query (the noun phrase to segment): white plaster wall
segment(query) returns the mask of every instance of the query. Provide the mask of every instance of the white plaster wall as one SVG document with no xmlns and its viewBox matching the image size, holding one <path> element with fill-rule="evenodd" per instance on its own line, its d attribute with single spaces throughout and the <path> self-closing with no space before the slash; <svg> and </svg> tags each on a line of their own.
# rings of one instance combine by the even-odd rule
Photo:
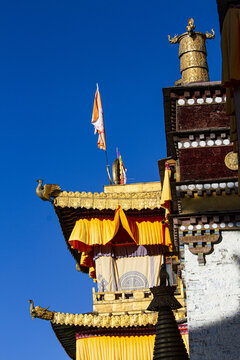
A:
<svg viewBox="0 0 240 360">
<path fill-rule="evenodd" d="M 221 235 L 222 240 L 219 244 L 215 244 L 213 253 L 206 256 L 206 265 L 199 265 L 196 255 L 191 254 L 186 244 L 185 248 L 185 278 L 187 298 L 188 319 L 189 329 L 190 355 L 190 360 L 226 360 L 240 360 L 240 231 L 222 231 Z"/>
</svg>

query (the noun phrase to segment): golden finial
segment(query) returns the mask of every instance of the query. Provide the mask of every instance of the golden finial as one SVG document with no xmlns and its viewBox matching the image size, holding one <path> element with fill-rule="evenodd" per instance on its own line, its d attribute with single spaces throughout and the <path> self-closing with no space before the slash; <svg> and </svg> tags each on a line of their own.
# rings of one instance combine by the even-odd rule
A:
<svg viewBox="0 0 240 360">
<path fill-rule="evenodd" d="M 209 81 L 207 60 L 207 56 L 206 45 L 205 43 L 206 39 L 213 39 L 215 36 L 214 30 L 212 28 L 212 33 L 206 32 L 206 34 L 199 32 L 195 31 L 194 19 L 189 17 L 188 21 L 188 25 L 186 27 L 187 32 L 180 35 L 176 35 L 172 38 L 168 35 L 169 42 L 172 44 L 179 43 L 179 47 L 180 69 L 182 75 L 182 79 L 177 82 L 177 85 L 182 84 L 186 84 L 192 82 L 204 82 Z"/>
<path fill-rule="evenodd" d="M 189 35 L 192 35 L 193 32 L 196 27 L 196 26 L 192 24 L 194 24 L 194 20 L 195 19 L 192 18 L 188 19 L 188 25 L 186 27 L 187 31 Z"/>
</svg>

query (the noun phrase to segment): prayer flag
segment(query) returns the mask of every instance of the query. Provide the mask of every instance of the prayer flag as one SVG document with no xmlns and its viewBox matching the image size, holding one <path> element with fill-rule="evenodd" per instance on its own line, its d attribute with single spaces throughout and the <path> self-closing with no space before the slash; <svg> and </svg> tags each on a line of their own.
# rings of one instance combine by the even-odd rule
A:
<svg viewBox="0 0 240 360">
<path fill-rule="evenodd" d="M 94 134 L 98 133 L 99 134 L 98 141 L 98 148 L 106 151 L 106 144 L 105 133 L 104 122 L 102 104 L 99 89 L 97 84 L 97 89 L 95 94 L 93 110 L 91 123 L 95 126 L 94 127 L 95 131 Z"/>
<path fill-rule="evenodd" d="M 127 170 L 124 166 L 122 161 L 121 166 L 121 178 L 120 183 L 122 184 L 126 184 L 127 180 L 126 175 Z"/>
<path fill-rule="evenodd" d="M 127 170 L 123 164 L 121 156 L 118 150 L 118 147 L 117 150 L 117 158 L 119 159 L 120 175 L 120 184 L 126 184 L 127 180 L 126 175 Z"/>
<path fill-rule="evenodd" d="M 165 171 L 163 185 L 162 189 L 162 193 L 160 203 L 161 207 L 165 208 L 165 214 L 166 220 L 171 211 L 171 204 L 172 198 L 171 193 L 170 182 L 171 174 L 171 170 L 168 162 L 165 162 Z"/>
<path fill-rule="evenodd" d="M 117 155 L 117 159 L 119 159 L 120 155 L 119 150 L 118 152 L 118 148 L 116 149 Z"/>
</svg>

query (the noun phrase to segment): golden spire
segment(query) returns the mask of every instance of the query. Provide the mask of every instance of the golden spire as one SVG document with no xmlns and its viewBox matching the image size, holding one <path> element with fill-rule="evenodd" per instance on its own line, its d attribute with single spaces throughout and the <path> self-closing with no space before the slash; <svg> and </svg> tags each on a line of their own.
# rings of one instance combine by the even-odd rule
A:
<svg viewBox="0 0 240 360">
<path fill-rule="evenodd" d="M 176 83 L 183 85 L 192 82 L 204 82 L 209 81 L 208 68 L 207 60 L 206 39 L 214 39 L 215 33 L 212 28 L 212 33 L 205 32 L 206 34 L 199 32 L 195 32 L 195 27 L 193 18 L 188 19 L 187 32 L 180 35 L 176 35 L 172 38 L 168 34 L 169 42 L 172 44 L 179 43 L 179 48 L 180 70 L 182 75 L 182 79 Z"/>
</svg>

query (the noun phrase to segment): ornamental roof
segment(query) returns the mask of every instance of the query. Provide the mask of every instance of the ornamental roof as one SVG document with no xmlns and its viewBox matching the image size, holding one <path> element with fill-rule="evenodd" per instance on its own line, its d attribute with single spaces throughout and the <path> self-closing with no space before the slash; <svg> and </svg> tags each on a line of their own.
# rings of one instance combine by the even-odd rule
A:
<svg viewBox="0 0 240 360">
<path fill-rule="evenodd" d="M 141 329 L 139 327 L 146 330 L 150 327 L 154 327 L 157 322 L 158 312 L 140 312 L 133 314 L 128 313 L 116 315 L 108 314 L 110 315 L 100 315 L 96 313 L 73 314 L 50 311 L 39 306 L 34 307 L 32 301 L 30 300 L 31 304 L 30 313 L 33 319 L 38 318 L 46 320 L 50 320 L 51 324 L 56 336 L 70 358 L 76 359 L 76 340 L 75 336 L 77 332 L 83 334 L 91 329 L 95 333 L 99 331 L 108 331 L 112 334 L 113 331 L 120 330 L 129 331 L 131 327 L 133 332 Z"/>
<path fill-rule="evenodd" d="M 68 242 L 69 238 L 77 220 L 85 218 L 112 216 L 119 205 L 128 215 L 141 216 L 145 216 L 164 215 L 165 211 L 160 205 L 161 195 L 161 182 L 149 182 L 147 183 L 142 183 L 119 185 L 104 186 L 104 192 L 99 193 L 83 192 L 61 191 L 52 201 L 54 208 L 59 220 L 65 240 L 69 250 L 78 264 L 80 261 L 80 255 L 77 250 L 71 248 Z M 82 272 L 86 272 L 86 268 L 81 267 Z"/>
<path fill-rule="evenodd" d="M 43 318 L 41 319 L 50 320 L 54 324 L 67 325 L 71 325 L 84 327 L 103 328 L 112 328 L 133 327 L 153 325 L 157 324 L 157 312 L 146 312 L 146 311 L 135 313 L 129 313 L 115 314 L 101 315 L 97 313 L 73 314 L 45 310 L 37 306 L 34 311 L 34 317 Z"/>
<path fill-rule="evenodd" d="M 39 306 L 34 307 L 32 300 L 30 300 L 31 304 L 30 311 L 32 318 L 38 318 L 46 320 L 50 320 L 52 324 L 67 325 L 71 325 L 89 328 L 115 328 L 147 326 L 152 325 L 152 326 L 156 325 L 158 313 L 154 311 L 137 311 L 121 312 L 113 314 L 111 313 L 106 314 L 94 313 L 90 313 L 78 314 L 49 311 L 48 308 L 44 308 Z M 185 315 L 185 310 L 175 311 L 176 319 L 180 321 Z"/>
<path fill-rule="evenodd" d="M 99 193 L 83 192 L 72 192 L 62 191 L 59 195 L 54 198 L 53 203 L 55 207 L 65 208 L 65 207 L 69 208 L 78 209 L 78 208 L 102 210 L 116 210 L 117 206 L 121 206 L 123 210 L 137 209 L 136 210 L 160 208 L 161 188 L 160 182 L 152 182 L 148 183 L 144 183 L 124 185 L 113 185 L 104 187 L 104 192 Z"/>
<path fill-rule="evenodd" d="M 138 312 L 128 312 L 116 314 L 107 314 L 101 315 L 97 313 L 73 314 L 51 311 L 46 308 L 43 308 L 39 306 L 34 307 L 32 302 L 30 299 L 31 304 L 30 311 L 32 318 L 38 318 L 50 321 L 53 329 L 58 339 L 67 353 L 72 359 L 76 359 L 76 333 L 81 334 L 81 337 L 88 336 L 105 335 L 110 334 L 115 336 L 126 335 L 124 336 L 137 335 L 141 335 L 140 333 L 146 335 L 155 333 L 155 326 L 157 322 L 158 313 L 146 311 Z M 186 322 L 185 313 L 181 312 L 175 314 L 178 324 Z"/>
</svg>

